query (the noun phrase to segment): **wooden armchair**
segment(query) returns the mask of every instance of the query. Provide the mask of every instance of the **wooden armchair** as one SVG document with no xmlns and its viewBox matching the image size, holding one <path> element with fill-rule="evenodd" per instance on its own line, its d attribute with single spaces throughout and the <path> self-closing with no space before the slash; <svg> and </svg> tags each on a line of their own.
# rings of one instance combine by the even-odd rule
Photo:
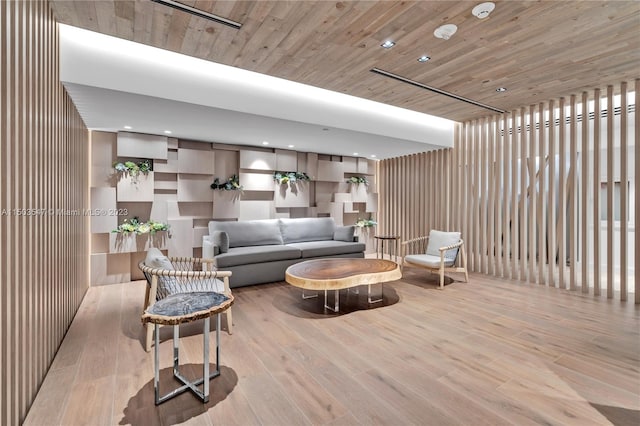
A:
<svg viewBox="0 0 640 426">
<path fill-rule="evenodd" d="M 156 301 L 164 298 L 171 294 L 204 291 L 214 291 L 227 295 L 231 295 L 229 284 L 229 277 L 233 274 L 229 271 L 220 271 L 215 269 L 213 260 L 209 259 L 182 257 L 166 257 L 158 249 L 150 249 L 145 260 L 138 265 L 146 277 L 148 284 L 146 291 L 143 312 Z M 145 350 L 150 351 L 153 335 L 153 324 L 149 323 L 147 327 Z M 232 334 L 232 318 L 231 307 L 225 311 L 228 334 Z"/>
<path fill-rule="evenodd" d="M 444 288 L 444 277 L 445 271 L 456 272 L 463 272 L 465 276 L 465 282 L 468 282 L 468 275 L 466 261 L 466 253 L 464 247 L 464 243 L 460 236 L 460 232 L 446 232 L 431 230 L 429 236 L 419 237 L 402 242 L 402 250 L 403 256 L 402 265 L 409 264 L 413 266 L 421 267 L 433 272 L 437 272 L 440 277 L 440 289 Z M 461 255 L 461 262 L 460 266 L 456 266 L 456 262 L 459 252 Z"/>
</svg>

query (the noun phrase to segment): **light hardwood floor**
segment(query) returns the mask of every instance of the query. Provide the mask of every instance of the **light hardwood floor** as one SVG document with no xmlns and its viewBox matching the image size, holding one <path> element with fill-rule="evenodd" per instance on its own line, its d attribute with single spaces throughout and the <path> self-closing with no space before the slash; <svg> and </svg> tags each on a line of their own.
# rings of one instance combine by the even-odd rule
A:
<svg viewBox="0 0 640 426">
<path fill-rule="evenodd" d="M 221 333 L 221 376 L 211 382 L 212 400 L 204 405 L 187 393 L 155 408 L 153 401 L 153 356 L 142 349 L 144 330 L 139 320 L 145 282 L 90 288 L 26 420 L 26 425 L 152 425 L 156 424 L 251 425 L 375 425 L 501 425 L 505 424 L 586 425 L 640 425 L 640 307 L 546 287 L 512 282 L 471 273 L 469 283 L 449 282 L 442 291 L 437 289 L 437 276 L 408 267 L 402 280 L 385 284 L 383 306 L 367 307 L 365 291 L 343 297 L 340 315 L 322 313 L 321 299 L 300 300 L 301 290 L 281 283 L 234 289 L 234 335 Z M 198 323 L 182 328 L 181 360 L 193 376 L 202 373 L 202 326 Z M 169 327 L 162 330 L 162 391 L 175 384 L 170 378 L 171 350 Z"/>
</svg>

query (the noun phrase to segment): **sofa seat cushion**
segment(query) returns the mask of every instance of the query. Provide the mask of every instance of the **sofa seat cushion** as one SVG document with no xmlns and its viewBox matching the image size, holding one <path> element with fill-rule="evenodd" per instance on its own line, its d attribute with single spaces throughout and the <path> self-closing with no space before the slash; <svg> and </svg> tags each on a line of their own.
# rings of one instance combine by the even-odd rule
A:
<svg viewBox="0 0 640 426">
<path fill-rule="evenodd" d="M 364 252 L 365 248 L 365 244 L 363 243 L 338 241 L 332 240 L 327 240 L 323 241 L 316 241 L 293 243 L 286 245 L 297 249 L 302 253 L 302 258 L 324 257 L 329 256 L 346 254 Z"/>
<path fill-rule="evenodd" d="M 441 259 L 439 255 L 435 256 L 427 254 L 416 254 L 412 255 L 408 255 L 404 257 L 404 262 L 437 269 L 440 268 L 440 263 Z M 447 260 L 445 257 L 444 267 L 452 267 L 456 260 Z"/>
<path fill-rule="evenodd" d="M 261 246 L 233 247 L 226 253 L 222 253 L 215 257 L 217 268 L 222 269 L 234 266 L 259 263 L 292 259 L 296 259 L 301 257 L 301 251 L 297 248 L 284 245 L 265 245 Z"/>
</svg>

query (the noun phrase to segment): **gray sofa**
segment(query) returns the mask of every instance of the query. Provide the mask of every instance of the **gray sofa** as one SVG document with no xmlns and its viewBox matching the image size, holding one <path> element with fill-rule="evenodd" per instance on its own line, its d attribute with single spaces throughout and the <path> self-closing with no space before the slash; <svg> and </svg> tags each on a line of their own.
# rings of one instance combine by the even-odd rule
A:
<svg viewBox="0 0 640 426">
<path fill-rule="evenodd" d="M 287 267 L 299 262 L 316 258 L 339 257 L 364 258 L 365 244 L 358 242 L 354 234 L 355 226 L 337 226 L 332 218 L 300 218 L 298 219 L 278 219 L 231 222 L 213 221 L 209 222 L 209 235 L 203 237 L 203 258 L 213 258 L 218 269 L 232 272 L 230 279 L 231 288 L 263 283 L 275 282 L 284 280 Z"/>
</svg>

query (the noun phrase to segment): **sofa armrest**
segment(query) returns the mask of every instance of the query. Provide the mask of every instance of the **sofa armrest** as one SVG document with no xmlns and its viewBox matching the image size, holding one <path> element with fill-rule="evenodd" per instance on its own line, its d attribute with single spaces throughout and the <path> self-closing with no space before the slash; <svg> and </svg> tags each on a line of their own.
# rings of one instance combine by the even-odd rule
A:
<svg viewBox="0 0 640 426">
<path fill-rule="evenodd" d="M 205 258 L 209 258 L 209 259 L 213 258 L 220 253 L 219 247 L 214 244 L 211 240 L 210 236 L 207 235 L 203 236 L 202 249 L 202 257 Z"/>
</svg>

